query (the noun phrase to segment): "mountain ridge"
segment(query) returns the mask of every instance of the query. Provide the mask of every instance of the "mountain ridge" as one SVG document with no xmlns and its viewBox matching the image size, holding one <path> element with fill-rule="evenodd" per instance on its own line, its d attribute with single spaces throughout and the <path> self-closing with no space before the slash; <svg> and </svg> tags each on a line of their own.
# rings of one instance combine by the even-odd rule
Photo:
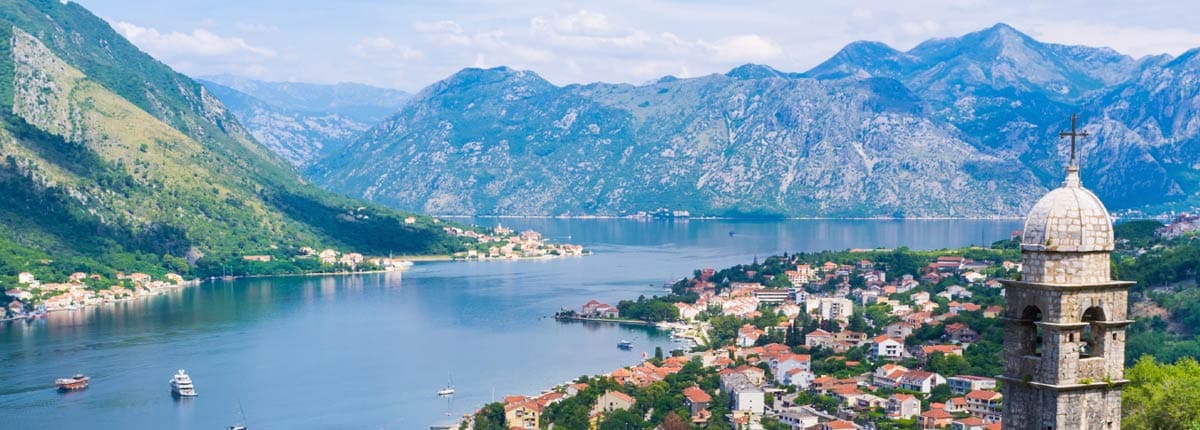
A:
<svg viewBox="0 0 1200 430">
<path fill-rule="evenodd" d="M 0 245 L 0 278 L 6 279 L 20 271 L 59 275 L 76 271 L 99 272 L 113 280 L 116 271 L 174 272 L 194 276 L 220 274 L 222 264 L 253 253 L 288 255 L 303 246 L 328 246 L 368 253 L 443 253 L 463 248 L 462 239 L 449 236 L 426 215 L 404 222 L 410 215 L 320 190 L 306 183 L 286 161 L 260 144 L 206 88 L 142 52 L 77 3 L 38 0 L 0 2 L 0 95 L 7 104 L 0 127 Z"/>
<path fill-rule="evenodd" d="M 1084 128 L 1096 134 L 1102 126 L 1111 131 L 1083 144 L 1085 179 L 1116 210 L 1170 207 L 1197 198 L 1193 151 L 1162 149 L 1180 144 L 1174 136 L 1139 144 L 1122 137 L 1147 128 L 1141 117 L 1108 124 L 1103 112 L 1086 108 L 1138 76 L 1154 77 L 1165 65 L 1187 62 L 1164 55 L 1134 59 L 1110 49 L 1042 43 L 1003 23 L 958 37 L 930 40 L 903 53 L 878 42 L 852 42 L 825 62 L 805 72 L 784 72 L 764 65 L 746 64 L 718 74 L 689 78 L 665 78 L 640 85 L 599 83 L 556 86 L 533 73 L 504 67 L 463 70 L 418 92 L 405 108 L 361 136 L 357 141 L 306 169 L 307 175 L 329 189 L 408 209 L 457 214 L 547 215 L 576 214 L 620 215 L 667 206 L 706 215 L 758 210 L 790 216 L 985 216 L 1021 213 L 1024 202 L 980 197 L 1001 187 L 1035 193 L 1060 183 L 1066 150 L 1057 135 L 1072 112 L 1086 112 Z M 882 129 L 900 136 L 878 155 L 865 150 Z M 912 166 L 913 161 L 945 164 L 947 172 L 926 172 Z M 932 189 L 949 184 L 957 191 L 907 194 L 896 191 Z M 859 121 L 853 125 L 820 116 L 830 111 Z M 980 163 L 948 160 L 936 151 L 970 157 Z M 513 198 L 532 188 L 547 196 Z M 819 147 L 829 159 L 808 158 Z M 405 168 L 371 167 L 367 161 Z M 591 156 L 560 154 L 592 150 Z M 859 176 L 826 181 L 849 172 Z M 807 189 L 799 194 L 791 190 L 796 184 Z"/>
</svg>

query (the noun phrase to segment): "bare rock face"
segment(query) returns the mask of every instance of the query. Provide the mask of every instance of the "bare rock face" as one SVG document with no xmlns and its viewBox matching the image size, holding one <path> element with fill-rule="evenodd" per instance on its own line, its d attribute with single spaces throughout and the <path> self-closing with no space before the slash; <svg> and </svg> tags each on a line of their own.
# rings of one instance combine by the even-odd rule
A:
<svg viewBox="0 0 1200 430">
<path fill-rule="evenodd" d="M 921 103 L 899 83 L 886 79 L 830 82 L 765 74 L 758 78 L 723 76 L 664 81 L 642 86 L 598 84 L 557 88 L 530 72 L 502 69 L 466 70 L 419 93 L 402 111 L 314 169 L 314 178 L 334 189 L 394 205 L 438 213 L 551 214 L 617 214 L 666 206 L 706 214 L 775 214 L 821 216 L 977 216 L 1015 214 L 1043 188 L 1016 163 L 983 153 L 922 115 Z"/>
<path fill-rule="evenodd" d="M 359 135 L 397 110 L 408 98 L 408 94 L 401 91 L 356 84 L 327 85 L 283 82 L 266 82 L 225 75 L 205 78 L 202 82 L 207 92 L 220 99 L 255 139 L 296 166 L 304 166 L 332 151 L 346 146 Z"/>
<path fill-rule="evenodd" d="M 958 37 L 927 41 L 904 53 L 876 42 L 855 42 L 807 73 L 787 73 L 759 65 L 742 65 L 725 74 L 683 79 L 667 77 L 645 85 L 600 84 L 556 86 L 527 71 L 466 69 L 421 91 L 396 114 L 307 169 L 312 179 L 334 190 L 404 208 L 453 214 L 619 214 L 665 207 L 712 215 L 872 216 L 1018 216 L 1039 193 L 1057 186 L 1069 147 L 1056 136 L 1077 112 L 1091 136 L 1081 142 L 1079 162 L 1089 184 L 1116 211 L 1134 208 L 1180 209 L 1200 202 L 1200 182 L 1192 171 L 1200 167 L 1198 107 L 1200 74 L 1196 50 L 1174 59 L 1166 56 L 1133 59 L 1109 49 L 1042 43 L 1004 24 Z"/>
</svg>

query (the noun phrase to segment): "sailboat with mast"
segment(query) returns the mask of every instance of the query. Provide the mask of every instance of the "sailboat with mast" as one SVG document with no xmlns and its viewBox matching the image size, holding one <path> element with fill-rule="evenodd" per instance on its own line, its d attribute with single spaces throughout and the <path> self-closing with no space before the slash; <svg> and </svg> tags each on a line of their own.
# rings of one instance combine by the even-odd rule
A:
<svg viewBox="0 0 1200 430">
<path fill-rule="evenodd" d="M 246 421 L 243 408 L 241 403 L 239 399 L 238 403 L 238 407 L 240 418 L 241 418 L 238 424 L 232 425 L 227 427 L 227 430 L 248 430 L 248 426 L 246 425 Z"/>
<path fill-rule="evenodd" d="M 437 396 L 451 396 L 455 394 L 455 390 L 454 388 L 452 376 L 449 376 L 449 381 L 447 386 L 441 390 L 437 391 Z"/>
</svg>

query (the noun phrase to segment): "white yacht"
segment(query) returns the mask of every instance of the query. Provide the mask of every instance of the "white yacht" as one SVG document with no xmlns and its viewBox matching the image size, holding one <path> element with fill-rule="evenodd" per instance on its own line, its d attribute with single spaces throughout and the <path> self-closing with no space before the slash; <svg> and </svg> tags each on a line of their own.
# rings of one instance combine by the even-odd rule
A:
<svg viewBox="0 0 1200 430">
<path fill-rule="evenodd" d="M 179 369 L 170 381 L 171 390 L 173 395 L 179 397 L 193 397 L 197 396 L 193 383 L 189 375 L 183 369 Z"/>
<path fill-rule="evenodd" d="M 455 390 L 453 384 L 452 376 L 449 378 L 449 382 L 447 386 L 437 392 L 437 396 L 450 396 L 455 394 Z"/>
</svg>

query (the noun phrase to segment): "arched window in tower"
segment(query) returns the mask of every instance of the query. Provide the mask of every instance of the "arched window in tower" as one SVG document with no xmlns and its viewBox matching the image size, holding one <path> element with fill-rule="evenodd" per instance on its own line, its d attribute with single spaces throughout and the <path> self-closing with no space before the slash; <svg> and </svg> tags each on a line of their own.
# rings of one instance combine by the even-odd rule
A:
<svg viewBox="0 0 1200 430">
<path fill-rule="evenodd" d="M 1105 321 L 1104 310 L 1099 307 L 1094 306 L 1085 310 L 1080 322 L 1088 324 L 1083 329 L 1079 354 L 1081 358 L 1098 357 L 1104 354 L 1103 348 L 1104 342 L 1103 335 L 1103 331 L 1098 323 Z"/>
<path fill-rule="evenodd" d="M 1020 329 L 1022 340 L 1022 354 L 1040 356 L 1043 349 L 1043 334 L 1041 326 L 1036 323 L 1042 322 L 1042 314 L 1039 308 L 1033 305 L 1029 305 L 1022 312 Z"/>
</svg>

